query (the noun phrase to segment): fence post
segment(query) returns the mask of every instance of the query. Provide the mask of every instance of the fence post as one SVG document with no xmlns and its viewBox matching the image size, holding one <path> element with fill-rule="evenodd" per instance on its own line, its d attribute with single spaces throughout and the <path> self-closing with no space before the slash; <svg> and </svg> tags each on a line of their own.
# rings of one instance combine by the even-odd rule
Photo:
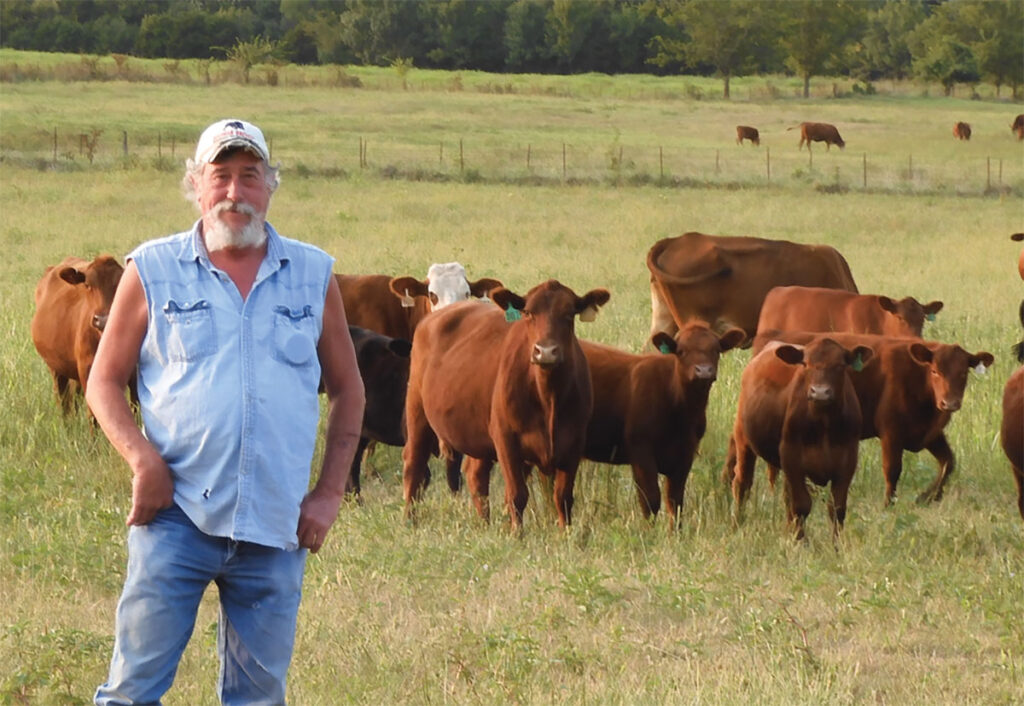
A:
<svg viewBox="0 0 1024 706">
<path fill-rule="evenodd" d="M 717 148 L 716 151 L 715 172 L 717 176 L 720 172 L 720 152 Z"/>
<path fill-rule="evenodd" d="M 57 159 L 57 140 L 58 142 L 57 133 L 57 129 L 55 126 L 53 133 L 53 162 L 55 166 Z"/>
<path fill-rule="evenodd" d="M 1000 157 L 998 167 L 998 183 L 1001 188 L 1002 185 L 1002 171 L 1003 161 Z"/>
<path fill-rule="evenodd" d="M 526 165 L 528 171 L 531 167 L 531 146 L 529 143 L 527 146 L 526 161 Z"/>
<path fill-rule="evenodd" d="M 863 153 L 863 188 L 866 189 L 867 187 L 867 164 L 866 153 Z"/>
<path fill-rule="evenodd" d="M 912 153 L 908 157 L 908 174 L 907 178 L 909 182 L 913 180 L 913 170 Z"/>
<path fill-rule="evenodd" d="M 567 176 L 567 162 L 566 147 L 566 143 L 562 142 L 562 157 L 563 177 L 563 181 Z"/>
<path fill-rule="evenodd" d="M 162 159 L 162 135 L 159 131 L 158 134 L 158 159 Z"/>
<path fill-rule="evenodd" d="M 770 147 L 766 147 L 766 169 L 767 183 L 768 181 L 770 184 L 771 176 L 770 151 Z"/>
<path fill-rule="evenodd" d="M 459 143 L 459 155 L 460 173 L 464 171 L 464 157 L 463 142 L 463 138 L 460 138 Z"/>
<path fill-rule="evenodd" d="M 174 137 L 172 135 L 171 142 L 171 158 L 173 159 L 175 155 L 175 148 L 176 142 Z"/>
<path fill-rule="evenodd" d="M 126 159 L 128 156 L 128 144 L 127 131 L 123 131 L 123 144 L 122 142 L 123 150 L 123 155 Z"/>
<path fill-rule="evenodd" d="M 439 165 L 443 167 L 443 141 L 439 141 Z"/>
<path fill-rule="evenodd" d="M 663 147 L 659 145 L 659 171 L 660 179 L 664 179 L 663 158 Z"/>
<path fill-rule="evenodd" d="M 986 191 L 991 191 L 991 158 L 987 156 L 986 163 L 986 169 L 987 173 L 986 182 Z"/>
</svg>

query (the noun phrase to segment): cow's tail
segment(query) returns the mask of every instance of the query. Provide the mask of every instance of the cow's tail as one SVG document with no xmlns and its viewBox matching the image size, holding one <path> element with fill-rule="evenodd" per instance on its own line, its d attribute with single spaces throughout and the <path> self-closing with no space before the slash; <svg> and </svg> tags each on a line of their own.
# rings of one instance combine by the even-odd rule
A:
<svg viewBox="0 0 1024 706">
<path fill-rule="evenodd" d="M 799 125 L 795 126 L 794 126 L 786 128 L 786 131 L 790 131 L 796 129 L 800 127 Z"/>
</svg>

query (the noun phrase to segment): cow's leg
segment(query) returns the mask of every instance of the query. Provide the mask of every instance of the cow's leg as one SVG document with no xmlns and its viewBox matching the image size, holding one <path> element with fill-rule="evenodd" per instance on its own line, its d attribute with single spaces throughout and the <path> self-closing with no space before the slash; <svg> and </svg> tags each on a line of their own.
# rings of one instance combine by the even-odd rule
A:
<svg viewBox="0 0 1024 706">
<path fill-rule="evenodd" d="M 768 464 L 766 473 L 769 484 L 772 491 L 774 492 L 776 485 L 778 475 L 780 469 L 776 466 L 772 464 Z"/>
<path fill-rule="evenodd" d="M 803 540 L 805 536 L 804 529 L 805 521 L 811 509 L 812 501 L 803 474 L 793 473 L 784 468 L 784 475 L 787 498 L 787 521 L 793 531 L 795 541 Z"/>
<path fill-rule="evenodd" d="M 942 498 L 945 484 L 949 477 L 955 471 L 955 456 L 944 434 L 942 432 L 936 439 L 926 446 L 927 450 L 934 456 L 939 465 L 939 471 L 932 483 L 917 499 L 918 503 L 939 502 Z"/>
<path fill-rule="evenodd" d="M 666 509 L 668 513 L 672 528 L 678 528 L 681 518 L 681 512 L 684 502 L 685 490 L 692 464 L 693 453 L 684 451 L 677 458 L 659 458 L 658 469 L 664 472 L 665 477 L 664 486 L 664 498 Z"/>
<path fill-rule="evenodd" d="M 564 468 L 560 468 L 555 471 L 553 496 L 558 515 L 559 526 L 563 529 L 571 524 L 574 501 L 574 485 L 577 472 L 578 464 L 570 464 Z"/>
<path fill-rule="evenodd" d="M 1017 500 L 1018 509 L 1022 519 L 1024 519 L 1024 469 L 1021 468 L 1014 465 L 1012 468 L 1014 476 L 1014 479 L 1017 489 L 1018 502 Z"/>
<path fill-rule="evenodd" d="M 721 476 L 722 483 L 728 488 L 731 488 L 734 479 L 736 459 L 737 458 L 735 437 L 731 435 L 728 442 L 727 453 L 725 461 L 723 465 Z"/>
<path fill-rule="evenodd" d="M 752 486 L 754 471 L 757 457 L 752 448 L 746 444 L 744 439 L 738 438 L 736 442 L 736 460 L 732 488 L 734 504 L 733 513 L 734 524 L 739 524 L 742 519 L 743 506 Z"/>
<path fill-rule="evenodd" d="M 461 453 L 453 451 L 450 455 L 445 458 L 446 476 L 449 489 L 453 493 L 457 493 L 461 488 L 463 479 L 461 469 L 463 458 Z"/>
<path fill-rule="evenodd" d="M 649 453 L 641 453 L 632 465 L 633 478 L 642 512 L 645 518 L 649 518 L 660 511 L 660 497 L 659 492 L 657 466 Z"/>
<path fill-rule="evenodd" d="M 53 371 L 52 375 L 54 382 L 54 389 L 63 414 L 66 416 L 71 412 L 74 393 L 74 386 L 70 386 L 70 379 Z"/>
<path fill-rule="evenodd" d="M 881 445 L 883 472 L 885 478 L 886 488 L 884 505 L 888 506 L 896 500 L 896 491 L 898 482 L 902 472 L 903 456 L 903 446 L 900 441 L 890 436 L 881 437 Z"/>
<path fill-rule="evenodd" d="M 505 435 L 494 438 L 498 461 L 505 481 L 505 499 L 511 527 L 514 530 L 522 528 L 523 513 L 528 501 L 529 493 L 526 476 L 525 464 L 520 451 L 514 440 Z"/>
<path fill-rule="evenodd" d="M 852 478 L 852 473 L 847 474 L 840 474 L 841 477 L 833 479 L 831 485 L 831 494 L 828 503 L 828 508 L 829 516 L 832 522 L 833 532 L 834 538 L 838 538 L 839 534 L 843 527 L 845 521 L 847 506 L 848 493 Z"/>
<path fill-rule="evenodd" d="M 350 472 L 346 487 L 346 493 L 350 493 L 358 499 L 361 491 L 360 479 L 361 467 L 364 453 L 370 440 L 366 437 L 361 436 L 358 442 L 356 451 L 350 468 Z"/>
<path fill-rule="evenodd" d="M 671 336 L 675 336 L 679 329 L 669 306 L 664 300 L 656 283 L 652 279 L 651 284 L 651 308 L 652 314 L 650 335 L 652 338 L 655 333 L 664 332 Z"/>
<path fill-rule="evenodd" d="M 436 436 L 429 425 L 416 388 L 409 386 L 406 403 L 406 418 L 407 440 L 402 452 L 403 464 L 403 484 L 406 516 L 411 517 L 414 503 L 420 499 L 429 477 L 428 461 L 432 451 L 439 446 Z"/>
<path fill-rule="evenodd" d="M 493 466 L 493 461 L 466 456 L 465 461 L 466 482 L 474 505 L 478 514 L 485 522 L 489 522 L 490 517 L 489 496 L 489 487 L 491 470 Z"/>
</svg>

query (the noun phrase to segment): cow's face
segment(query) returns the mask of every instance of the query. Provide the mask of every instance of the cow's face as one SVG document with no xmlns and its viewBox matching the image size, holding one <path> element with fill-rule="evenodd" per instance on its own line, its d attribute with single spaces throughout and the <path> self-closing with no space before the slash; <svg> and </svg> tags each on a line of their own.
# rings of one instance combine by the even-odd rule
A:
<svg viewBox="0 0 1024 706">
<path fill-rule="evenodd" d="M 554 280 L 550 280 L 531 289 L 524 298 L 504 288 L 496 290 L 492 295 L 493 300 L 506 311 L 512 308 L 521 312 L 522 320 L 520 324 L 526 327 L 528 339 L 531 345 L 530 362 L 544 368 L 553 368 L 564 361 L 575 340 L 575 316 L 582 315 L 582 320 L 589 320 L 592 314 L 610 298 L 609 291 L 602 289 L 592 290 L 582 297 L 577 296 L 571 289 Z"/>
<path fill-rule="evenodd" d="M 62 280 L 74 286 L 81 288 L 89 302 L 93 311 L 91 322 L 93 327 L 102 332 L 105 327 L 115 292 L 124 268 L 112 257 L 103 255 L 96 258 L 83 268 L 65 267 L 58 273 Z"/>
<path fill-rule="evenodd" d="M 457 302 L 467 300 L 472 297 L 465 267 L 457 262 L 438 264 L 432 264 L 428 270 L 427 277 L 427 290 L 433 309 L 436 310 Z"/>
<path fill-rule="evenodd" d="M 675 354 L 678 363 L 676 369 L 683 383 L 698 381 L 705 381 L 709 384 L 717 378 L 717 367 L 721 353 L 741 345 L 747 336 L 742 329 L 730 328 L 719 337 L 705 322 L 691 322 L 677 333 L 674 338 L 663 332 L 656 333 L 652 340 L 652 344 L 664 353 Z"/>
<path fill-rule="evenodd" d="M 915 343 L 910 348 L 910 354 L 917 363 L 927 368 L 929 384 L 937 408 L 941 411 L 952 413 L 960 409 L 966 388 L 969 370 L 974 369 L 980 373 L 992 365 L 994 358 L 989 352 L 980 352 L 972 355 L 957 345 L 934 345 L 930 347 L 923 344 Z"/>
<path fill-rule="evenodd" d="M 804 348 L 787 345 L 782 345 L 775 349 L 776 356 L 788 364 L 804 366 L 804 386 L 807 400 L 816 404 L 829 404 L 836 400 L 842 400 L 847 378 L 847 368 L 857 369 L 873 356 L 873 350 L 865 346 L 858 346 L 852 350 L 844 347 L 829 338 L 814 340 Z"/>
<path fill-rule="evenodd" d="M 898 319 L 900 328 L 891 335 L 917 337 L 921 337 L 925 321 L 934 319 L 935 315 L 943 308 L 944 304 L 940 301 L 933 301 L 926 304 L 922 304 L 912 297 L 906 297 L 898 301 L 883 296 L 879 298 L 879 304 L 883 309 Z"/>
</svg>

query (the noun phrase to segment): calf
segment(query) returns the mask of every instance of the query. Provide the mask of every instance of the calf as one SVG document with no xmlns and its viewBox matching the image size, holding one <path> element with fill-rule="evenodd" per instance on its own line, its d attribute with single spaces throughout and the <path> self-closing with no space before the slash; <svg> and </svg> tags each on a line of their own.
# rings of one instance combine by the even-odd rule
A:
<svg viewBox="0 0 1024 706">
<path fill-rule="evenodd" d="M 736 142 L 741 145 L 744 139 L 748 140 L 754 145 L 759 147 L 759 133 L 758 129 L 750 126 L 738 125 L 736 128 L 737 137 Z"/>
<path fill-rule="evenodd" d="M 834 125 L 825 123 L 803 122 L 798 126 L 801 133 L 801 138 L 797 149 L 801 149 L 806 142 L 809 152 L 811 148 L 811 142 L 824 142 L 828 151 L 832 144 L 836 144 L 840 149 L 845 149 L 845 142 Z M 787 130 L 797 129 L 795 127 L 787 128 Z"/>
<path fill-rule="evenodd" d="M 69 412 L 73 403 L 72 383 L 76 383 L 84 394 L 101 334 L 105 326 L 115 291 L 124 269 L 111 255 L 101 255 L 90 261 L 74 257 L 66 257 L 59 265 L 48 267 L 37 285 L 35 292 L 36 310 L 31 322 L 31 336 L 36 349 L 51 371 L 57 396 L 65 415 Z"/>
<path fill-rule="evenodd" d="M 489 479 L 494 460 L 499 461 L 505 481 L 507 511 L 513 528 L 519 528 L 528 498 L 526 476 L 533 465 L 554 479 L 554 499 L 560 527 L 570 524 L 575 476 L 583 451 L 586 427 L 593 406 L 589 367 L 574 333 L 575 315 L 587 319 L 609 300 L 608 290 L 594 289 L 582 297 L 552 279 L 530 290 L 524 298 L 502 287 L 490 294 L 499 308 L 475 302 L 456 303 L 423 319 L 414 336 L 406 409 L 407 441 L 403 454 L 404 495 L 407 515 L 424 488 L 429 451 L 439 444 L 466 454 L 465 474 L 477 511 L 485 519 L 489 518 Z"/>
<path fill-rule="evenodd" d="M 642 511 L 647 518 L 660 509 L 658 475 L 664 476 L 664 499 L 673 527 L 677 525 L 686 484 L 694 456 L 706 427 L 705 413 L 710 389 L 716 378 L 719 355 L 741 344 L 747 336 L 741 329 L 731 328 L 720 337 L 703 322 L 693 322 L 679 331 L 674 338 L 664 333 L 655 334 L 652 343 L 665 354 L 636 355 L 607 346 L 586 341 L 580 342 L 591 372 L 594 404 L 586 435 L 585 457 L 598 462 L 631 465 Z"/>
<path fill-rule="evenodd" d="M 765 298 L 759 318 L 758 331 L 772 330 L 822 332 L 841 331 L 845 332 L 878 334 L 901 337 L 921 337 L 925 320 L 932 320 L 943 307 L 943 302 L 936 300 L 923 305 L 911 296 L 897 301 L 886 296 L 862 294 L 840 290 L 815 287 L 788 286 L 773 288 Z"/>
<path fill-rule="evenodd" d="M 1018 140 L 1024 140 L 1024 114 L 1018 114 L 1011 125 L 1011 131 L 1016 135 Z"/>
<path fill-rule="evenodd" d="M 993 364 L 994 357 L 988 352 L 970 353 L 958 345 L 928 341 L 859 334 L 833 333 L 827 336 L 845 346 L 863 345 L 873 348 L 875 355 L 852 380 L 862 411 L 861 439 L 880 438 L 883 469 L 886 485 L 885 504 L 889 505 L 895 499 L 898 481 L 902 472 L 903 452 L 927 449 L 939 464 L 939 471 L 932 483 L 917 499 L 920 504 L 941 500 L 945 484 L 955 469 L 955 457 L 944 432 L 953 415 L 962 405 L 970 370 L 982 371 Z M 805 343 L 826 335 L 800 332 L 766 332 L 754 342 L 755 351 L 770 338 L 795 343 Z"/>
<path fill-rule="evenodd" d="M 953 134 L 955 138 L 964 141 L 969 141 L 971 137 L 971 129 L 970 125 L 964 122 L 956 122 L 953 127 Z"/>
<path fill-rule="evenodd" d="M 751 486 L 756 456 L 765 459 L 770 466 L 782 469 L 786 479 L 788 519 L 797 539 L 803 539 L 805 520 L 810 511 L 811 501 L 806 482 L 832 486 L 829 510 L 834 535 L 839 533 L 845 519 L 848 489 L 856 469 L 861 418 L 861 409 L 847 371 L 872 357 L 872 350 L 864 346 L 847 348 L 823 336 L 804 347 L 772 342 L 752 359 L 743 371 L 737 414 L 730 445 L 730 454 L 735 456 L 732 481 L 735 519 L 739 521 L 743 502 Z"/>
</svg>

